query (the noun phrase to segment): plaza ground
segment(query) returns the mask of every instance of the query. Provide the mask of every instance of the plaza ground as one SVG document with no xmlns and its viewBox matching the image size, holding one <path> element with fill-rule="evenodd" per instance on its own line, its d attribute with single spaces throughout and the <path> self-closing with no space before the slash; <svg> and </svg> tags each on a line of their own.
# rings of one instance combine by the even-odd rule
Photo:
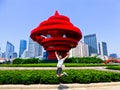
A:
<svg viewBox="0 0 120 90">
<path fill-rule="evenodd" d="M 84 84 L 64 84 L 50 85 L 41 84 L 33 85 L 0 85 L 0 90 L 120 90 L 120 82 L 111 82 L 109 83 L 98 83 Z"/>
</svg>

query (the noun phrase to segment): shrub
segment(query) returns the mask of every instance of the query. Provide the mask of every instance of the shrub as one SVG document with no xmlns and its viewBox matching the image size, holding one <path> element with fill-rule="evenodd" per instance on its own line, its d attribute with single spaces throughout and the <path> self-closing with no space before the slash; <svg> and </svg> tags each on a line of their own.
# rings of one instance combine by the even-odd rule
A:
<svg viewBox="0 0 120 90">
<path fill-rule="evenodd" d="M 54 70 L 0 70 L 0 84 L 57 84 L 61 82 L 62 83 L 88 83 L 103 82 L 120 81 L 120 73 L 108 72 L 104 71 L 92 70 L 66 70 L 64 71 L 68 73 L 68 76 L 64 76 L 60 78 L 57 78 L 56 75 L 56 71 Z"/>
<path fill-rule="evenodd" d="M 24 59 L 18 58 L 17 58 L 13 60 L 13 64 L 21 64 L 22 63 Z"/>
<path fill-rule="evenodd" d="M 31 58 L 27 59 L 17 58 L 14 60 L 13 59 L 13 64 L 30 64 L 42 62 L 43 61 L 38 58 Z"/>
<path fill-rule="evenodd" d="M 67 63 L 103 63 L 103 60 L 99 58 L 93 57 L 70 57 L 72 58 L 68 58 L 68 59 L 64 61 Z"/>
<path fill-rule="evenodd" d="M 72 58 L 67 58 L 69 59 L 65 60 L 65 63 L 103 63 L 103 60 L 100 59 L 95 57 L 70 57 Z M 27 58 L 29 59 L 16 58 L 17 59 L 13 60 L 13 64 L 29 64 L 33 63 L 31 64 L 36 63 L 46 63 L 44 62 L 48 63 L 50 63 L 53 62 L 51 63 L 55 62 L 56 64 L 56 60 L 50 60 L 52 61 L 48 60 L 41 60 L 38 58 Z"/>
</svg>

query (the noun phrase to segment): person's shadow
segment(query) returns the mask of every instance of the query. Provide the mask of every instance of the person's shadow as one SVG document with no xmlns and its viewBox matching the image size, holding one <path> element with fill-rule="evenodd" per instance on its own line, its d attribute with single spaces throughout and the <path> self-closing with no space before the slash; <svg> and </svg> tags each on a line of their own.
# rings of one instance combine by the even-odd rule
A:
<svg viewBox="0 0 120 90">
<path fill-rule="evenodd" d="M 70 88 L 69 87 L 65 85 L 60 84 L 58 87 L 58 90 L 62 90 Z"/>
</svg>

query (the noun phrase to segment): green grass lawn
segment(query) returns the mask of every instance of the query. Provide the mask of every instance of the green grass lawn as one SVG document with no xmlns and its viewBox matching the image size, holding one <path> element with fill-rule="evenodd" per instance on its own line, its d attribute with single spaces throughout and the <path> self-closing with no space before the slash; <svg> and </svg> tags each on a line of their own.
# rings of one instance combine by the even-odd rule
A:
<svg viewBox="0 0 120 90">
<path fill-rule="evenodd" d="M 40 63 L 38 64 L 0 64 L 0 67 L 56 67 L 57 63 Z M 119 66 L 116 64 L 92 64 L 78 63 L 65 63 L 63 64 L 67 67 L 90 67 L 103 66 Z"/>
<path fill-rule="evenodd" d="M 107 66 L 106 68 L 108 69 L 119 70 L 120 70 L 120 66 Z"/>
</svg>

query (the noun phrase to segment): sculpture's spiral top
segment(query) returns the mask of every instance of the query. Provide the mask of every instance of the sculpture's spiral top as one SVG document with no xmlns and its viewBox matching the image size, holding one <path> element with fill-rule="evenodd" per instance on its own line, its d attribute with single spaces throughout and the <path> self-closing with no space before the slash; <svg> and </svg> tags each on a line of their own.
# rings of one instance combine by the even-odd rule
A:
<svg viewBox="0 0 120 90">
<path fill-rule="evenodd" d="M 47 52 L 61 51 L 66 52 L 70 50 L 71 48 L 76 47 L 76 46 L 78 42 L 82 37 L 82 34 L 79 28 L 76 27 L 71 23 L 69 18 L 63 15 L 59 15 L 58 11 L 57 11 L 54 13 L 56 14 L 48 18 L 48 20 L 46 20 L 42 22 L 41 22 L 39 26 L 33 30 L 32 29 L 31 35 L 30 35 L 33 40 L 38 42 L 40 44 L 44 46 L 45 50 L 49 51 Z"/>
<path fill-rule="evenodd" d="M 33 38 L 36 42 L 36 39 L 34 35 L 43 34 L 44 36 L 47 32 L 49 35 L 49 31 L 52 31 L 54 29 L 58 29 L 60 33 L 61 32 L 65 33 L 70 36 L 71 36 L 71 39 L 74 35 L 75 39 L 79 40 L 78 41 L 82 38 L 82 34 L 80 30 L 80 29 L 74 26 L 73 25 L 70 21 L 69 18 L 63 15 L 58 15 L 60 14 L 56 11 L 54 16 L 49 17 L 48 20 L 41 22 L 40 25 L 31 32 L 31 38 Z M 66 32 L 67 30 L 67 34 Z"/>
</svg>

